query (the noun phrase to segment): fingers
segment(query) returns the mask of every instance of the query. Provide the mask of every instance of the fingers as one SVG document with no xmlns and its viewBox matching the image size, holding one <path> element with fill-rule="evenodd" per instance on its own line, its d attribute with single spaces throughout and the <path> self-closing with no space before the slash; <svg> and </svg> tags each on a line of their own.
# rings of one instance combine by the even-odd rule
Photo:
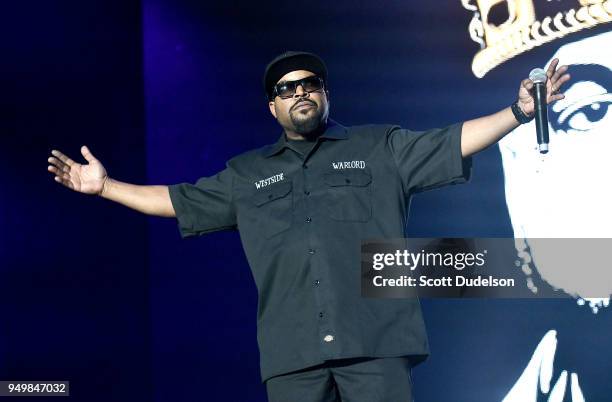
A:
<svg viewBox="0 0 612 402">
<path fill-rule="evenodd" d="M 551 80 L 551 84 L 552 92 L 559 92 L 561 86 L 571 78 L 570 74 L 566 74 L 555 80 Z"/>
<path fill-rule="evenodd" d="M 59 171 L 66 172 L 70 172 L 70 166 L 69 166 L 58 159 L 54 157 L 50 157 L 49 159 L 48 157 L 48 162 L 54 167 L 56 167 Z"/>
<path fill-rule="evenodd" d="M 81 148 L 81 152 L 83 156 L 88 162 L 92 162 L 96 160 L 96 159 L 90 151 L 87 146 L 83 145 Z"/>
<path fill-rule="evenodd" d="M 55 166 L 48 166 L 48 171 L 55 174 L 55 178 L 53 178 L 57 181 L 64 180 L 70 181 L 70 174 L 67 172 L 61 170 Z"/>
<path fill-rule="evenodd" d="M 552 60 L 547 70 L 546 74 L 549 80 L 550 79 L 551 79 L 559 62 L 559 60 L 560 59 L 556 58 Z"/>
<path fill-rule="evenodd" d="M 556 81 L 567 71 L 568 67 L 569 66 L 565 65 L 560 67 L 549 77 L 551 82 L 555 82 Z"/>
<path fill-rule="evenodd" d="M 69 188 L 74 190 L 74 186 L 72 182 L 70 180 L 58 177 L 59 176 L 55 176 L 54 179 L 56 182 L 60 183 Z"/>
<path fill-rule="evenodd" d="M 565 98 L 565 95 L 563 94 L 554 94 L 548 97 L 547 104 L 549 104 L 551 103 Z"/>
<path fill-rule="evenodd" d="M 68 173 L 64 172 L 55 166 L 48 165 L 48 171 L 55 174 L 56 176 L 63 177 L 69 176 Z"/>
<path fill-rule="evenodd" d="M 68 157 L 59 151 L 55 150 L 50 151 L 54 156 L 48 158 L 48 171 L 55 174 L 54 180 L 59 183 L 74 190 L 74 186 L 70 179 L 70 175 L 71 167 L 76 163 Z"/>
<path fill-rule="evenodd" d="M 547 99 L 547 103 L 551 103 L 558 100 L 566 98 L 564 94 L 560 92 L 561 86 L 571 78 L 570 74 L 565 74 L 559 77 L 551 79 L 549 90 L 549 93 Z M 565 71 L 566 69 L 562 70 Z"/>
<path fill-rule="evenodd" d="M 531 91 L 531 90 L 533 87 L 533 80 L 532 82 L 529 78 L 522 80 L 521 84 L 526 90 Z"/>
<path fill-rule="evenodd" d="M 548 400 L 548 402 L 561 402 L 564 400 L 567 383 L 567 371 L 563 370 L 560 375 L 558 379 L 550 393 Z"/>
<path fill-rule="evenodd" d="M 555 355 L 557 346 L 556 331 L 552 330 L 547 332 L 536 350 L 540 349 L 542 354 L 539 376 L 540 390 L 544 393 L 548 393 L 550 389 L 550 385 L 553 373 Z"/>
<path fill-rule="evenodd" d="M 74 189 L 74 186 L 70 178 L 69 174 L 58 169 L 57 167 L 53 166 L 48 166 L 48 171 L 54 173 L 55 175 L 54 180 L 59 183 L 63 184 L 63 185 L 72 189 Z"/>
<path fill-rule="evenodd" d="M 52 150 L 51 153 L 60 160 L 64 163 L 69 166 L 72 166 L 75 162 L 67 156 L 57 150 Z"/>
<path fill-rule="evenodd" d="M 585 399 L 579 384 L 578 377 L 579 376 L 575 373 L 571 373 L 571 388 L 572 402 L 585 402 Z"/>
<path fill-rule="evenodd" d="M 555 58 L 551 63 L 548 69 L 547 74 L 550 84 L 550 91 L 555 94 L 559 93 L 561 86 L 571 78 L 569 74 L 566 74 L 568 67 L 566 64 L 556 69 L 560 59 Z"/>
</svg>

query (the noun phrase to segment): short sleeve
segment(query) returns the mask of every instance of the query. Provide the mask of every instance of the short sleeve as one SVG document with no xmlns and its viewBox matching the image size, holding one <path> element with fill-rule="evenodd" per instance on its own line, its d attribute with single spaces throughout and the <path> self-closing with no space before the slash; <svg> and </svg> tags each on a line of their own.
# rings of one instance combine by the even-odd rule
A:
<svg viewBox="0 0 612 402">
<path fill-rule="evenodd" d="M 232 189 L 233 175 L 229 168 L 227 168 L 213 176 L 199 178 L 195 184 L 185 183 L 170 185 L 169 192 L 178 222 L 180 234 L 184 238 L 216 231 L 236 228 L 236 216 L 232 200 Z"/>
<path fill-rule="evenodd" d="M 387 143 L 397 166 L 405 190 L 408 194 L 427 190 L 450 184 L 457 184 L 466 182 L 470 179 L 472 162 L 471 157 L 462 157 L 461 150 L 461 139 L 462 123 L 457 123 L 442 129 L 437 128 L 419 132 L 404 129 L 394 126 L 387 133 Z"/>
</svg>

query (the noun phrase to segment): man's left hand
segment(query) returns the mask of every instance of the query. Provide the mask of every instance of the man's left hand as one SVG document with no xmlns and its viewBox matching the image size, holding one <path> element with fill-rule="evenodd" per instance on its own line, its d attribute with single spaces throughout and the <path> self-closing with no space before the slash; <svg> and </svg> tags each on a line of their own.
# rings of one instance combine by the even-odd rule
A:
<svg viewBox="0 0 612 402">
<path fill-rule="evenodd" d="M 568 66 L 565 65 L 557 68 L 560 59 L 553 59 L 548 68 L 546 73 L 547 77 L 546 85 L 547 91 L 547 104 L 564 98 L 564 94 L 560 92 L 561 86 L 570 79 L 570 75 L 566 73 Z M 528 78 L 521 82 L 518 98 L 518 105 L 525 114 L 529 116 L 533 115 L 535 111 L 534 98 L 532 92 L 534 83 Z"/>
</svg>

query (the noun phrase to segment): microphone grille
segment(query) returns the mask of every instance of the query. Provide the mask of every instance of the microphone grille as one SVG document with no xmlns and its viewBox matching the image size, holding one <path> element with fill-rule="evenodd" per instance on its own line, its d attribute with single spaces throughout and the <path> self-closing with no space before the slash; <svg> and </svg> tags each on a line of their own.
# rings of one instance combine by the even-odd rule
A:
<svg viewBox="0 0 612 402">
<path fill-rule="evenodd" d="M 530 72 L 529 76 L 530 80 L 534 82 L 535 83 L 544 83 L 547 81 L 547 77 L 545 72 L 543 69 L 539 68 L 535 68 Z"/>
</svg>

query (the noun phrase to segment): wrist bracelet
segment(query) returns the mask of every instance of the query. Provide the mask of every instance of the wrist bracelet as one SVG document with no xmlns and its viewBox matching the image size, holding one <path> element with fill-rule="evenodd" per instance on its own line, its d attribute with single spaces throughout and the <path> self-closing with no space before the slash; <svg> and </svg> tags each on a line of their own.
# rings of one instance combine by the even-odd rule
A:
<svg viewBox="0 0 612 402">
<path fill-rule="evenodd" d="M 521 109 L 518 104 L 518 101 L 516 101 L 511 105 L 511 109 L 515 118 L 520 124 L 524 124 L 529 122 L 533 120 L 534 116 L 529 116 L 524 113 Z"/>
</svg>

